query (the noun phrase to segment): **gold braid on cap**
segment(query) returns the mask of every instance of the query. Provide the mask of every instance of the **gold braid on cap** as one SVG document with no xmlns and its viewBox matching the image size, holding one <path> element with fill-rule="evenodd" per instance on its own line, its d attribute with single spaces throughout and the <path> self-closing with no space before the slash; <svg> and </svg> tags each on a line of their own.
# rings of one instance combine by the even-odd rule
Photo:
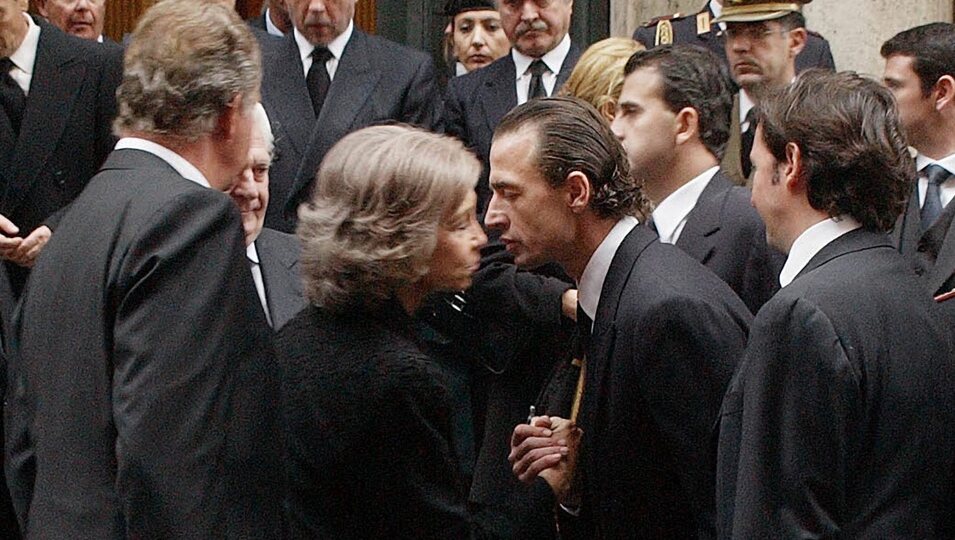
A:
<svg viewBox="0 0 955 540">
<path fill-rule="evenodd" d="M 766 13 L 770 12 L 785 11 L 800 12 L 802 5 L 809 2 L 779 2 L 757 3 L 741 3 L 733 6 L 724 6 L 719 18 L 727 18 L 735 15 L 746 14 Z"/>
</svg>

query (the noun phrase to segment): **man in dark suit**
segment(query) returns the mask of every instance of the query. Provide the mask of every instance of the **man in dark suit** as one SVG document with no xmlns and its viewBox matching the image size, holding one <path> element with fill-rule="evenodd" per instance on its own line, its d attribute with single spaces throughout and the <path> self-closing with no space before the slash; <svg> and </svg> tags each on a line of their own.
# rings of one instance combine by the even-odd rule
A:
<svg viewBox="0 0 955 540">
<path fill-rule="evenodd" d="M 886 61 L 883 81 L 896 98 L 901 123 L 909 145 L 917 151 L 916 160 L 918 179 L 911 192 L 906 210 L 899 218 L 893 234 L 895 244 L 906 258 L 912 263 L 932 294 L 939 295 L 955 289 L 955 234 L 951 233 L 955 225 L 955 205 L 950 203 L 955 196 L 955 25 L 948 23 L 932 23 L 901 32 L 884 44 L 881 52 Z"/>
<path fill-rule="evenodd" d="M 118 539 L 134 537 L 277 538 L 282 534 L 279 432 L 274 408 L 278 387 L 268 331 L 246 263 L 239 212 L 224 192 L 247 162 L 252 112 L 260 75 L 258 47 L 247 25 L 224 5 L 186 0 L 164 0 L 143 15 L 127 53 L 127 76 L 118 92 L 120 140 L 101 170 L 64 214 L 24 293 L 8 373 L 6 416 L 7 480 L 22 528 L 31 536 Z"/>
<path fill-rule="evenodd" d="M 632 171 L 639 176 L 648 197 L 654 204 L 652 222 L 662 242 L 676 245 L 713 271 L 733 289 L 754 313 L 778 290 L 777 278 L 782 256 L 767 247 L 762 221 L 750 204 L 749 189 L 734 186 L 718 167 L 728 139 L 732 101 L 732 83 L 715 54 L 700 47 L 681 45 L 660 47 L 635 53 L 624 67 L 625 79 L 612 128 L 627 152 Z"/>
<path fill-rule="evenodd" d="M 435 122 L 439 99 L 433 63 L 428 55 L 363 32 L 354 27 L 353 18 L 356 0 L 286 0 L 294 30 L 282 40 L 262 40 L 264 70 L 262 92 L 264 105 L 271 121 L 276 138 L 277 161 L 271 171 L 271 202 L 266 215 L 266 226 L 286 232 L 293 232 L 297 207 L 309 194 L 318 167 L 327 151 L 344 135 L 362 127 L 390 121 L 398 121 L 431 128 Z"/>
<path fill-rule="evenodd" d="M 274 140 L 267 114 L 261 104 L 256 104 L 253 113 L 253 123 L 247 164 L 228 192 L 241 211 L 248 263 L 251 269 L 257 295 L 269 325 L 277 331 L 305 306 L 299 266 L 300 246 L 298 239 L 293 235 L 263 227 L 269 198 L 269 170 L 274 149 Z"/>
<path fill-rule="evenodd" d="M 683 16 L 679 13 L 653 19 L 635 30 L 632 38 L 643 44 L 647 49 L 668 44 L 690 44 L 705 47 L 717 54 L 723 61 L 728 62 L 721 32 L 724 25 L 715 24 L 713 20 L 721 15 L 724 3 L 720 0 L 710 0 L 699 12 Z M 795 65 L 796 73 L 812 68 L 836 70 L 829 44 L 820 34 L 807 29 L 807 38 L 805 48 L 796 56 Z"/>
<path fill-rule="evenodd" d="M 249 23 L 252 27 L 277 37 L 282 37 L 289 33 L 292 29 L 292 24 L 287 7 L 284 0 L 268 0 L 261 15 L 250 20 Z"/>
<path fill-rule="evenodd" d="M 483 69 L 452 79 L 448 85 L 443 116 L 444 131 L 461 139 L 478 155 L 485 167 L 485 176 L 478 184 L 478 214 L 483 215 L 491 195 L 486 178 L 492 135 L 498 123 L 507 112 L 531 98 L 555 95 L 569 76 L 581 54 L 579 48 L 571 42 L 568 32 L 572 11 L 573 0 L 554 0 L 546 7 L 540 7 L 532 0 L 499 2 L 502 27 L 511 44 L 511 52 Z"/>
<path fill-rule="evenodd" d="M 888 91 L 873 81 L 854 74 L 813 73 L 802 76 L 789 88 L 762 102 L 754 152 L 753 202 L 764 219 L 771 244 L 789 255 L 780 277 L 784 288 L 765 305 L 755 320 L 747 351 L 728 393 L 721 416 L 717 495 L 721 538 L 893 537 L 912 538 L 950 538 L 954 532 L 951 508 L 955 502 L 955 370 L 951 323 L 883 233 L 892 227 L 916 176 Z"/>
<path fill-rule="evenodd" d="M 0 32 L 11 37 L 4 41 L 0 64 L 0 167 L 4 188 L 0 197 L 0 258 L 6 260 L 14 293 L 18 294 L 28 274 L 28 269 L 50 236 L 50 228 L 44 224 L 49 217 L 76 197 L 99 167 L 115 142 L 110 126 L 115 115 L 115 90 L 119 82 L 122 60 L 120 51 L 67 35 L 43 20 L 35 20 L 21 11 L 14 0 L 2 0 L 4 13 L 0 20 Z"/>
<path fill-rule="evenodd" d="M 648 203 L 630 172 L 624 150 L 594 107 L 571 97 L 534 100 L 512 111 L 498 126 L 491 151 L 491 184 L 494 194 L 486 215 L 487 226 L 501 230 L 501 239 L 520 266 L 530 266 L 556 260 L 578 282 L 580 310 L 577 319 L 585 346 L 581 381 L 570 419 L 538 418 L 515 429 L 512 445 L 514 470 L 524 482 L 540 476 L 535 489 L 551 491 L 562 507 L 561 534 L 589 538 L 642 538 L 712 536 L 714 531 L 712 437 L 722 397 L 746 340 L 751 313 L 725 283 L 677 248 L 658 242 L 655 234 L 632 216 L 644 213 Z M 579 520 L 572 520 L 567 510 L 579 511 Z"/>
</svg>

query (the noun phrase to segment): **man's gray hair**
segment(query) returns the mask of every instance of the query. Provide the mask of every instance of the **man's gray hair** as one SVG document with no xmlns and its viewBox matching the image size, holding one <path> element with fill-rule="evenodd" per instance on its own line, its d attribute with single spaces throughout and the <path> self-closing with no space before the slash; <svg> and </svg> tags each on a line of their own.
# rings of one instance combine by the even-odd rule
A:
<svg viewBox="0 0 955 540">
<path fill-rule="evenodd" d="M 213 130 L 217 120 L 236 96 L 242 96 L 243 107 L 251 107 L 258 99 L 261 76 L 260 54 L 257 42 L 247 26 L 234 11 L 218 3 L 197 2 L 193 0 L 163 0 L 148 10 L 139 21 L 125 55 L 123 80 L 117 93 L 119 113 L 113 127 L 118 133 L 135 132 L 192 142 Z"/>
</svg>

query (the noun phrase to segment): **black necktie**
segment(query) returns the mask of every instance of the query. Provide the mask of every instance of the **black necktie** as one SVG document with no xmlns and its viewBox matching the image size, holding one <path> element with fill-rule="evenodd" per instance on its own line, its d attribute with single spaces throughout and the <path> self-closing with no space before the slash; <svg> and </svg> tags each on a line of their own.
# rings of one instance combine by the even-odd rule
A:
<svg viewBox="0 0 955 540">
<path fill-rule="evenodd" d="M 307 85 L 316 118 L 319 116 L 329 89 L 331 83 L 331 79 L 326 68 L 326 62 L 334 57 L 330 51 L 324 47 L 316 47 L 311 54 L 312 60 L 312 64 L 306 77 Z"/>
<path fill-rule="evenodd" d="M 757 128 L 755 117 L 755 109 L 751 108 L 747 113 L 743 123 L 748 123 L 748 129 L 741 134 L 741 159 L 742 171 L 745 178 L 749 178 L 751 171 L 751 167 L 750 154 L 753 147 L 756 128 Z"/>
<path fill-rule="evenodd" d="M 951 173 L 944 168 L 936 164 L 932 164 L 925 168 L 925 175 L 928 181 L 924 200 L 921 211 L 921 224 L 923 233 L 939 218 L 943 210 L 940 195 L 940 185 L 950 178 Z"/>
<path fill-rule="evenodd" d="M 0 103 L 7 115 L 16 134 L 19 134 L 26 98 L 22 89 L 12 77 L 9 72 L 15 67 L 10 58 L 2 58 L 0 61 Z"/>
<path fill-rule="evenodd" d="M 545 63 L 539 59 L 535 59 L 530 65 L 527 71 L 531 73 L 531 78 L 528 91 L 528 100 L 545 97 L 548 97 L 543 83 L 542 76 L 545 72 L 549 72 L 549 69 Z"/>
</svg>

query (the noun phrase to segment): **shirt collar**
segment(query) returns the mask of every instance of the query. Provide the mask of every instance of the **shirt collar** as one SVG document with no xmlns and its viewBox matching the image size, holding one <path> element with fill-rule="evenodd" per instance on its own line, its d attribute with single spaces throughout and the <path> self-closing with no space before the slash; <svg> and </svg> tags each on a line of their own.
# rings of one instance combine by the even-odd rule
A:
<svg viewBox="0 0 955 540">
<path fill-rule="evenodd" d="M 554 75 L 559 73 L 564 61 L 570 50 L 571 43 L 569 34 L 565 34 L 564 38 L 559 43 L 559 44 L 540 58 Z M 517 78 L 520 79 L 527 71 L 531 64 L 536 58 L 528 56 L 518 51 L 512 47 L 512 58 L 515 64 Z"/>
<path fill-rule="evenodd" d="M 35 64 L 40 33 L 41 29 L 33 20 L 30 16 L 25 13 L 23 15 L 26 19 L 28 23 L 28 29 L 23 41 L 16 51 L 9 57 L 12 63 L 20 70 L 32 76 Z"/>
<path fill-rule="evenodd" d="M 331 41 L 326 47 L 332 54 L 336 60 L 340 59 L 347 44 L 354 31 L 354 22 L 350 21 L 345 31 Z M 294 37 L 300 53 L 300 57 L 304 65 L 306 59 L 309 59 L 316 46 L 310 43 L 304 35 L 296 28 L 293 31 Z"/>
<path fill-rule="evenodd" d="M 635 217 L 627 216 L 619 220 L 614 226 L 595 251 L 588 262 L 580 279 L 578 290 L 578 303 L 582 310 L 593 320 L 600 300 L 600 296 L 604 282 L 614 256 L 620 245 L 626 237 L 638 223 Z"/>
<path fill-rule="evenodd" d="M 925 156 L 920 153 L 916 154 L 916 162 L 917 170 L 921 171 L 926 167 L 932 164 L 936 164 L 942 167 L 954 175 L 955 175 L 955 154 L 950 155 L 938 160 L 934 160 Z"/>
<path fill-rule="evenodd" d="M 805 230 L 793 243 L 786 261 L 779 278 L 782 287 L 789 285 L 817 253 L 830 243 L 843 235 L 861 227 L 860 223 L 853 218 L 846 216 L 842 216 L 835 218 L 830 218 L 822 221 Z"/>
<path fill-rule="evenodd" d="M 255 264 L 259 264 L 260 260 L 255 247 L 255 243 L 254 241 L 247 246 L 247 256 L 248 260 Z"/>
<path fill-rule="evenodd" d="M 136 137 L 124 137 L 118 141 L 115 147 L 116 150 L 125 149 L 131 149 L 143 151 L 152 154 L 161 159 L 171 166 L 175 171 L 183 177 L 200 185 L 207 188 L 211 187 L 208 181 L 200 171 L 192 164 L 187 160 L 175 152 L 155 142 Z"/>
<path fill-rule="evenodd" d="M 266 30 L 268 34 L 280 37 L 284 36 L 284 34 L 279 28 L 275 26 L 270 17 L 270 8 L 267 8 L 264 17 L 265 22 Z"/>
<path fill-rule="evenodd" d="M 654 223 L 662 241 L 670 242 L 676 230 L 695 206 L 701 194 L 718 171 L 720 166 L 715 166 L 708 169 L 676 190 L 664 199 L 655 209 L 652 214 Z"/>
</svg>

